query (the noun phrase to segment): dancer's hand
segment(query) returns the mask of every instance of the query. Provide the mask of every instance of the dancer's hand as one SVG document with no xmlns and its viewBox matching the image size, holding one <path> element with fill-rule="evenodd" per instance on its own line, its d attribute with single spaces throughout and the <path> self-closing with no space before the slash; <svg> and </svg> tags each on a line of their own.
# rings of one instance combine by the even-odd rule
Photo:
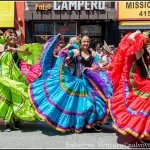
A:
<svg viewBox="0 0 150 150">
<path fill-rule="evenodd" d="M 30 49 L 27 49 L 21 52 L 24 53 L 26 55 L 30 55 L 32 53 L 28 50 Z"/>
<path fill-rule="evenodd" d="M 105 65 L 104 64 L 101 68 L 102 71 L 106 71 L 110 68 L 111 64 L 110 62 L 109 64 Z"/>
<path fill-rule="evenodd" d="M 31 53 L 29 50 L 29 48 L 24 49 L 20 47 L 15 49 L 17 50 L 15 51 L 20 52 L 26 55 L 30 55 Z"/>
<path fill-rule="evenodd" d="M 128 38 L 129 42 L 134 42 L 135 40 L 135 36 L 142 33 L 140 32 L 142 31 L 138 30 L 137 31 L 131 34 L 130 34 Z"/>
<path fill-rule="evenodd" d="M 6 51 L 17 51 L 17 48 L 12 47 L 8 46 L 6 49 Z"/>
<path fill-rule="evenodd" d="M 77 49 L 73 49 L 74 53 L 74 57 L 75 57 L 80 54 L 79 50 Z"/>
<path fill-rule="evenodd" d="M 59 36 L 61 41 L 64 41 L 64 36 L 60 33 L 57 35 Z"/>
<path fill-rule="evenodd" d="M 68 49 L 73 45 L 69 43 L 62 49 Z"/>
</svg>

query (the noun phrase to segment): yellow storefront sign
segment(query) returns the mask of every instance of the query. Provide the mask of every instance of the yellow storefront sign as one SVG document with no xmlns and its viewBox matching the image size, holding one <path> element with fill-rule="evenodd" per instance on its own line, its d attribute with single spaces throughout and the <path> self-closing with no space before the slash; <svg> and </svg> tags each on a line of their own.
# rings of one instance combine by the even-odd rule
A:
<svg viewBox="0 0 150 150">
<path fill-rule="evenodd" d="M 12 1 L 8 2 L 0 2 L 0 28 L 3 27 L 14 27 L 14 2 Z"/>
<path fill-rule="evenodd" d="M 118 20 L 150 20 L 150 1 L 120 1 L 122 2 L 118 2 Z"/>
<path fill-rule="evenodd" d="M 145 25 L 143 26 L 150 25 L 150 21 L 121 21 L 120 20 L 119 25 L 124 26 L 130 26 L 130 25 L 134 26 L 139 25 L 137 26 L 141 25 L 141 26 Z"/>
</svg>

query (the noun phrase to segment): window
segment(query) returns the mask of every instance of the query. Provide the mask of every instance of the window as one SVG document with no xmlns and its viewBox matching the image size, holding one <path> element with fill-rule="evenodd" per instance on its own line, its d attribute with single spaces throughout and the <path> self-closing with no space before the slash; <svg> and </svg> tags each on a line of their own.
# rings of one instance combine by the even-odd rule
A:
<svg viewBox="0 0 150 150">
<path fill-rule="evenodd" d="M 80 32 L 81 34 L 85 34 L 91 36 L 101 36 L 102 34 L 102 27 L 99 25 L 82 25 L 80 28 Z"/>
<path fill-rule="evenodd" d="M 70 38 L 77 35 L 77 31 L 76 24 L 78 23 L 74 22 L 62 21 L 56 21 L 58 22 L 54 21 L 56 22 L 34 22 L 34 29 L 33 27 L 34 32 L 33 37 L 34 35 L 34 42 L 38 42 L 43 43 L 46 41 L 42 38 L 43 36 L 48 38 L 48 39 L 58 34 L 59 33 L 61 33 L 64 37 L 66 43 L 68 42 Z"/>
<path fill-rule="evenodd" d="M 54 35 L 54 23 L 35 23 L 34 30 L 35 35 Z"/>
<path fill-rule="evenodd" d="M 76 23 L 74 22 L 58 22 L 54 23 L 56 24 L 56 34 L 60 33 L 64 35 L 76 35 Z"/>
</svg>

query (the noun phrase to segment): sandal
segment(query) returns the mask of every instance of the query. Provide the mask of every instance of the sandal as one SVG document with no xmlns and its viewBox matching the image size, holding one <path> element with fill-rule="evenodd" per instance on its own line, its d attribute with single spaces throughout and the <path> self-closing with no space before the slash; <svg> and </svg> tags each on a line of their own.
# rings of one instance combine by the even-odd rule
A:
<svg viewBox="0 0 150 150">
<path fill-rule="evenodd" d="M 102 130 L 101 126 L 97 124 L 96 126 L 92 127 L 95 131 L 99 132 L 103 131 Z"/>
<path fill-rule="evenodd" d="M 5 132 L 11 132 L 12 131 L 10 125 L 7 124 L 3 130 Z"/>
<path fill-rule="evenodd" d="M 13 122 L 14 120 L 13 129 L 15 129 L 17 130 L 21 128 L 21 123 L 18 119 L 17 121 L 14 117 Z"/>
</svg>

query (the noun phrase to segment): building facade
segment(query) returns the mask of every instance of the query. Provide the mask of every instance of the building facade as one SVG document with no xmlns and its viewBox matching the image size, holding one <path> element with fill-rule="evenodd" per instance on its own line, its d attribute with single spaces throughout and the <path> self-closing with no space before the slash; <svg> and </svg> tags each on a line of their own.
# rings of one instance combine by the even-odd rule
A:
<svg viewBox="0 0 150 150">
<path fill-rule="evenodd" d="M 42 38 L 40 37 L 44 36 L 48 36 L 48 38 L 49 38 L 56 35 L 60 32 L 65 37 L 65 41 L 67 41 L 68 42 L 71 37 L 76 36 L 80 34 L 86 34 L 93 38 L 102 43 L 103 43 L 104 38 L 108 43 L 109 44 L 113 44 L 117 43 L 118 33 L 117 15 L 115 2 L 99 1 L 59 1 L 35 2 L 31 2 L 27 1 L 29 2 L 25 2 L 25 6 L 24 17 L 25 23 L 26 41 L 27 43 L 32 42 L 44 42 Z"/>
<path fill-rule="evenodd" d="M 6 2 L 0 2 L 0 16 L 0 29 L 5 30 L 8 28 L 21 28 L 22 32 L 21 43 L 42 42 L 46 42 L 40 37 L 45 36 L 49 38 L 58 34 L 61 33 L 65 36 L 65 40 L 68 41 L 71 37 L 76 36 L 80 34 L 87 34 L 91 37 L 96 39 L 100 42 L 103 43 L 104 40 L 106 40 L 108 44 L 112 44 L 116 46 L 124 34 L 130 31 L 134 31 L 138 29 L 143 31 L 146 30 L 150 30 L 150 10 L 149 12 L 150 5 L 150 1 L 87 1 L 36 1 L 29 2 L 31 1 L 8 1 Z"/>
</svg>

